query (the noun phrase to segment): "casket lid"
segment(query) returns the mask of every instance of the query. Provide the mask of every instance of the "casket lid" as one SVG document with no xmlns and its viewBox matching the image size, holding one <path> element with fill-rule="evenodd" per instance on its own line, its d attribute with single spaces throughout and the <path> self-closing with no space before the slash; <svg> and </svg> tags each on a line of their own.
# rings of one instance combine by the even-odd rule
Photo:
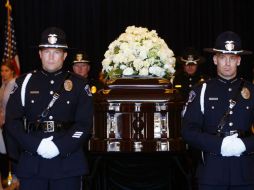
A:
<svg viewBox="0 0 254 190">
<path fill-rule="evenodd" d="M 156 77 L 152 77 L 132 76 L 127 76 L 129 77 L 125 77 L 114 79 L 110 79 L 112 80 L 107 81 L 107 87 L 105 88 L 112 89 L 167 89 L 172 88 L 172 85 L 168 79 Z"/>
</svg>

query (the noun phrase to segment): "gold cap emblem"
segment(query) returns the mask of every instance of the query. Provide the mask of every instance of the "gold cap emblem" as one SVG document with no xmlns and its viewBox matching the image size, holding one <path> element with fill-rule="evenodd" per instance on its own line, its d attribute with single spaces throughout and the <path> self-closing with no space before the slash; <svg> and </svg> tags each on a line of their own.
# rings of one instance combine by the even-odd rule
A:
<svg viewBox="0 0 254 190">
<path fill-rule="evenodd" d="M 55 44 L 57 41 L 57 35 L 55 34 L 49 34 L 48 37 L 48 42 L 51 44 Z"/>
<path fill-rule="evenodd" d="M 76 61 L 82 61 L 83 57 L 83 54 L 77 54 L 76 57 Z"/>
<path fill-rule="evenodd" d="M 248 88 L 244 87 L 243 86 L 241 93 L 242 97 L 245 99 L 249 99 L 250 97 L 250 92 Z"/>
<path fill-rule="evenodd" d="M 71 91 L 73 87 L 73 85 L 72 81 L 68 79 L 69 80 L 65 80 L 64 83 L 64 89 L 67 91 Z"/>
</svg>

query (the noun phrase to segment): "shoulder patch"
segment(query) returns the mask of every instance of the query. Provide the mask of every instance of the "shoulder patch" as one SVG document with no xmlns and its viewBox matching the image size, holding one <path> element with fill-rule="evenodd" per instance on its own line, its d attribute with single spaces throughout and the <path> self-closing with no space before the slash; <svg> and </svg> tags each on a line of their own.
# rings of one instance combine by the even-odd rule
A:
<svg viewBox="0 0 254 190">
<path fill-rule="evenodd" d="M 16 82 L 14 83 L 16 84 L 14 84 L 12 89 L 10 93 L 11 94 L 13 94 L 18 88 L 18 86 Z"/>
<path fill-rule="evenodd" d="M 87 84 L 84 89 L 85 89 L 86 92 L 88 96 L 92 96 L 92 93 L 91 93 L 89 85 Z"/>
<path fill-rule="evenodd" d="M 196 95 L 196 93 L 192 90 L 191 92 L 190 90 L 188 101 L 186 102 L 190 102 L 189 103 L 193 101 L 195 99 Z"/>
</svg>

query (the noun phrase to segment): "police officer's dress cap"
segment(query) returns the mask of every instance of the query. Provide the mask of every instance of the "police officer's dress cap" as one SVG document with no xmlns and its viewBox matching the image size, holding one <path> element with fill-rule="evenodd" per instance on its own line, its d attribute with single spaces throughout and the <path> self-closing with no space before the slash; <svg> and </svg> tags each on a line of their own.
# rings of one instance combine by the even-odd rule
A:
<svg viewBox="0 0 254 190">
<path fill-rule="evenodd" d="M 79 51 L 79 52 L 75 54 L 75 57 L 73 62 L 72 63 L 73 65 L 77 63 L 82 63 L 89 64 L 89 66 L 91 62 L 90 61 L 87 54 L 85 54 L 87 53 L 83 51 Z"/>
<path fill-rule="evenodd" d="M 41 41 L 39 45 L 39 48 L 53 48 L 68 49 L 68 46 L 66 42 L 66 37 L 65 33 L 62 29 L 55 27 L 52 27 L 45 29 L 42 33 L 41 37 Z"/>
<path fill-rule="evenodd" d="M 194 48 L 193 47 L 189 47 L 187 48 L 183 51 L 181 56 L 177 57 L 177 62 L 181 63 L 182 64 L 188 65 L 191 64 L 195 65 L 203 63 L 205 61 L 204 57 L 200 56 L 199 52 Z"/>
<path fill-rule="evenodd" d="M 250 51 L 244 50 L 243 51 L 240 37 L 235 33 L 231 31 L 227 31 L 222 33 L 216 39 L 214 48 L 205 48 L 204 51 L 212 53 L 217 53 L 230 54 L 234 54 L 243 55 L 252 54 L 252 52 Z"/>
</svg>

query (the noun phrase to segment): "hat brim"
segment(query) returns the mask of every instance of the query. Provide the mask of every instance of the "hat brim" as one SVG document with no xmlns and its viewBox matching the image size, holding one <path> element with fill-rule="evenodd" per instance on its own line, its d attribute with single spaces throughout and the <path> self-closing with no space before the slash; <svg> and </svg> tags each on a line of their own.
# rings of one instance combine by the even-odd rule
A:
<svg viewBox="0 0 254 190">
<path fill-rule="evenodd" d="M 182 56 L 180 56 L 176 58 L 176 62 L 181 64 L 186 65 L 192 64 L 195 65 L 199 65 L 205 62 L 205 58 L 203 56 L 199 56 L 199 60 L 195 62 L 198 63 L 196 64 L 193 62 L 189 62 L 191 63 L 186 64 L 186 62 L 182 60 Z"/>
<path fill-rule="evenodd" d="M 221 50 L 217 50 L 213 48 L 204 48 L 203 51 L 210 53 L 216 54 L 217 53 L 229 54 L 242 55 L 249 55 L 253 53 L 252 51 L 243 50 L 239 51 L 229 51 Z"/>
<path fill-rule="evenodd" d="M 89 61 L 75 61 L 77 62 L 72 62 L 72 65 L 78 64 L 79 63 L 91 65 L 91 62 Z"/>
<path fill-rule="evenodd" d="M 53 47 L 40 47 L 37 45 L 32 46 L 34 45 L 32 45 L 28 47 L 31 49 L 40 50 L 41 49 L 48 48 L 52 48 L 61 49 L 65 50 L 69 52 L 69 51 L 73 52 L 71 51 L 75 51 L 78 49 L 76 48 L 69 47 L 67 48 L 63 48 L 57 47 L 59 48 Z"/>
</svg>

